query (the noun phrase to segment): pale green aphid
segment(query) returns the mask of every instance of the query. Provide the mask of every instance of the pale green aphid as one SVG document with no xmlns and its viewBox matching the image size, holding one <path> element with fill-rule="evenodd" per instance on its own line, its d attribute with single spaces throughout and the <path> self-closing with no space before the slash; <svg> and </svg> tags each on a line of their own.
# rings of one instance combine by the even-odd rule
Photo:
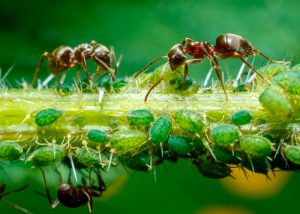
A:
<svg viewBox="0 0 300 214">
<path fill-rule="evenodd" d="M 95 143 L 103 144 L 107 143 L 110 139 L 109 135 L 104 131 L 100 130 L 96 130 L 96 129 L 94 130 L 90 130 L 87 134 L 87 138 L 91 141 Z"/>
<path fill-rule="evenodd" d="M 7 160 L 11 161 L 19 159 L 23 152 L 23 148 L 18 144 L 14 142 L 0 142 L 0 160 Z"/>
<path fill-rule="evenodd" d="M 79 163 L 80 163 L 85 166 L 90 167 L 90 166 L 94 166 L 100 163 L 100 159 L 98 154 L 95 150 L 88 148 L 86 148 L 82 147 L 84 148 L 79 148 L 75 150 L 75 156 Z"/>
<path fill-rule="evenodd" d="M 300 146 L 298 145 L 287 145 L 284 149 L 284 153 L 287 159 L 296 164 L 300 165 Z"/>
<path fill-rule="evenodd" d="M 235 113 L 231 115 L 230 119 L 232 123 L 234 123 L 236 125 L 244 125 L 249 123 L 253 118 L 253 117 L 252 113 L 246 110 L 240 110 L 242 111 L 235 112 Z"/>
<path fill-rule="evenodd" d="M 170 134 L 172 127 L 171 121 L 169 117 L 170 116 L 162 115 L 153 123 L 149 131 L 149 135 L 150 137 L 151 143 L 155 144 L 159 144 L 164 142 L 167 141 L 168 138 Z"/>
<path fill-rule="evenodd" d="M 204 125 L 204 120 L 202 116 L 199 114 L 193 111 L 189 110 L 180 110 L 176 112 L 174 116 L 174 119 L 178 126 L 185 132 L 191 134 L 195 134 L 200 132 L 203 128 L 205 124 Z"/>
<path fill-rule="evenodd" d="M 272 80 L 272 82 L 279 86 L 285 90 L 288 90 L 290 84 L 294 81 L 300 81 L 300 69 L 292 69 L 292 70 L 285 72 L 283 72 L 275 76 Z"/>
<path fill-rule="evenodd" d="M 291 115 L 293 111 L 290 103 L 285 94 L 278 89 L 278 88 L 271 86 L 270 86 L 263 91 L 259 97 L 259 100 L 262 106 L 272 114 L 280 119 L 284 119 L 290 115 Z"/>
<path fill-rule="evenodd" d="M 268 79 L 270 79 L 275 76 L 282 72 L 288 71 L 289 67 L 287 64 L 281 64 L 273 63 L 264 66 L 258 69 L 259 73 L 263 76 Z"/>
<path fill-rule="evenodd" d="M 143 132 L 136 130 L 120 130 L 122 131 L 117 131 L 112 135 L 110 143 L 112 148 L 113 148 L 120 152 L 127 152 L 132 151 L 138 148 L 146 142 L 147 138 L 147 137 Z"/>
<path fill-rule="evenodd" d="M 266 138 L 261 136 L 251 135 L 245 135 L 240 137 L 240 146 L 241 150 L 252 157 L 257 158 L 265 158 L 271 154 L 273 150 L 273 147 L 271 142 Z"/>
<path fill-rule="evenodd" d="M 147 126 L 152 122 L 154 121 L 154 117 L 150 110 L 146 109 L 138 109 L 136 110 L 131 111 L 127 114 L 127 118 L 128 120 L 130 125 L 137 126 Z"/>
<path fill-rule="evenodd" d="M 239 140 L 239 132 L 237 127 L 233 125 L 227 124 L 223 124 L 213 128 L 211 132 L 212 137 L 215 143 L 220 145 L 233 144 Z"/>
<path fill-rule="evenodd" d="M 32 162 L 35 165 L 40 167 L 45 166 L 52 165 L 58 163 L 62 161 L 66 155 L 66 150 L 62 147 L 64 146 L 57 145 L 53 145 L 55 146 L 47 146 L 41 147 L 35 150 L 28 158 L 28 160 Z"/>
<path fill-rule="evenodd" d="M 54 108 L 47 108 L 49 109 L 44 109 L 38 112 L 35 117 L 35 121 L 37 125 L 42 127 L 45 126 L 53 124 L 55 122 L 62 116 L 62 112 L 61 111 Z"/>
</svg>

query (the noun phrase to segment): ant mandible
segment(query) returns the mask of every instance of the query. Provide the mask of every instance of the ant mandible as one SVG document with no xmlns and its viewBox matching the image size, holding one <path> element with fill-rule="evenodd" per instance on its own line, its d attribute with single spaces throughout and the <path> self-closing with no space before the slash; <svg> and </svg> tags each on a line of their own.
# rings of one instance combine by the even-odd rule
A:
<svg viewBox="0 0 300 214">
<path fill-rule="evenodd" d="M 61 182 L 57 191 L 57 198 L 53 204 L 52 201 L 49 189 L 47 184 L 45 174 L 41 167 L 40 169 L 42 173 L 46 191 L 48 201 L 52 208 L 56 208 L 56 207 L 60 202 L 64 206 L 70 208 L 77 208 L 88 203 L 89 213 L 94 213 L 93 201 L 93 197 L 99 197 L 103 194 L 101 193 L 106 190 L 106 186 L 102 178 L 100 173 L 99 168 L 91 168 L 89 172 L 89 183 L 88 187 L 84 178 L 82 180 L 82 185 L 74 186 L 71 182 L 70 177 L 68 183 Z M 92 171 L 96 172 L 95 173 L 97 178 L 98 186 L 92 185 Z M 61 174 L 60 176 L 62 181 Z"/>
<path fill-rule="evenodd" d="M 184 83 L 185 84 L 188 73 L 188 65 L 203 62 L 201 61 L 206 57 L 214 69 L 221 84 L 223 91 L 227 102 L 228 98 L 225 87 L 223 81 L 223 76 L 217 58 L 225 59 L 230 58 L 238 58 L 257 74 L 261 78 L 266 81 L 264 77 L 250 64 L 245 60 L 246 57 L 251 56 L 258 54 L 262 56 L 271 62 L 278 63 L 283 63 L 278 61 L 274 61 L 253 47 L 250 42 L 238 35 L 230 33 L 226 33 L 217 37 L 215 46 L 210 43 L 205 41 L 201 42 L 195 41 L 189 38 L 186 38 L 179 44 L 174 45 L 168 53 L 167 56 L 163 56 L 155 59 L 136 73 L 135 77 L 139 76 L 142 73 L 151 66 L 158 61 L 163 59 L 167 59 L 170 66 L 170 68 L 173 72 L 177 70 L 180 66 L 184 65 L 184 71 L 183 75 Z M 145 96 L 144 101 L 146 102 L 150 93 L 163 79 L 162 76 L 156 83 L 152 85 Z M 193 59 L 187 60 L 186 54 L 193 57 Z"/>
<path fill-rule="evenodd" d="M 5 192 L 6 186 L 5 184 L 0 184 L 0 200 L 1 200 L 10 206 L 22 212 L 27 214 L 31 214 L 32 213 L 22 207 L 9 201 L 5 199 L 4 198 L 4 197 L 10 194 L 15 192 L 19 192 L 27 188 L 28 186 L 29 185 L 24 185 L 24 186 L 18 189 L 13 190 L 8 192 Z"/>
<path fill-rule="evenodd" d="M 60 74 L 65 71 L 77 65 L 77 74 L 79 79 L 80 70 L 80 66 L 82 66 L 85 72 L 86 76 L 91 84 L 91 79 L 89 75 L 86 63 L 87 59 L 93 59 L 98 66 L 97 69 L 97 73 L 101 68 L 104 70 L 109 72 L 113 80 L 114 80 L 118 70 L 118 64 L 117 64 L 113 48 L 110 50 L 105 46 L 94 41 L 89 42 L 91 43 L 85 43 L 81 44 L 74 48 L 67 46 L 61 46 L 57 48 L 51 53 L 47 52 L 43 53 L 37 66 L 32 80 L 30 85 L 34 85 L 35 81 L 43 63 L 45 58 L 48 57 L 48 70 L 52 73 L 57 77 L 58 83 L 60 86 Z M 114 71 L 111 67 L 111 59 L 114 63 Z"/>
</svg>

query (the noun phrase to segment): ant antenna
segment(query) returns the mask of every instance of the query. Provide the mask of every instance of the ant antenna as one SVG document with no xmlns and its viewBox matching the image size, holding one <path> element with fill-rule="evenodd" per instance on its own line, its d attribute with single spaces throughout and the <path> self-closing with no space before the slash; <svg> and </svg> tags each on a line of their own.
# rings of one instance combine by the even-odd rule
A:
<svg viewBox="0 0 300 214">
<path fill-rule="evenodd" d="M 155 63 L 163 59 L 168 59 L 168 56 L 164 56 L 157 58 L 153 60 L 147 65 L 141 69 L 141 70 L 136 73 L 134 77 L 136 78 L 137 77 L 147 69 L 153 65 Z"/>
<path fill-rule="evenodd" d="M 262 56 L 269 61 L 273 63 L 284 64 L 289 64 L 289 62 L 287 61 L 277 61 L 273 60 L 265 55 L 261 52 L 259 50 L 255 50 L 254 52 Z"/>
</svg>

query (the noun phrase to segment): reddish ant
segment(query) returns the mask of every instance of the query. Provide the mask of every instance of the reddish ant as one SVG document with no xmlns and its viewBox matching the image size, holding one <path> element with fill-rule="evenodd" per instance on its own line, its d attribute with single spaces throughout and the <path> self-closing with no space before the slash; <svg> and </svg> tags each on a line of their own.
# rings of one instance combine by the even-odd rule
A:
<svg viewBox="0 0 300 214">
<path fill-rule="evenodd" d="M 91 82 L 86 63 L 86 60 L 91 59 L 95 61 L 98 66 L 97 71 L 98 73 L 101 68 L 104 70 L 109 72 L 113 80 L 117 74 L 118 68 L 113 48 L 109 51 L 107 47 L 94 41 L 89 42 L 91 43 L 85 43 L 81 44 L 74 48 L 67 46 L 61 46 L 57 48 L 51 53 L 47 52 L 43 53 L 37 66 L 31 84 L 32 85 L 36 82 L 37 75 L 41 68 L 41 66 L 44 61 L 45 57 L 48 57 L 48 70 L 52 73 L 57 77 L 58 83 L 60 86 L 60 74 L 65 71 L 77 65 L 77 74 L 79 80 L 80 68 L 81 64 L 86 74 L 87 79 Z M 114 63 L 114 71 L 111 67 L 111 58 Z"/>
<path fill-rule="evenodd" d="M 63 183 L 62 178 L 59 172 L 57 171 L 59 174 L 61 182 L 57 191 L 57 198 L 53 204 L 52 201 L 49 189 L 47 184 L 45 174 L 41 167 L 40 169 L 42 173 L 46 191 L 48 201 L 52 208 L 56 208 L 59 203 L 66 207 L 73 208 L 77 208 L 88 203 L 89 213 L 94 213 L 93 201 L 93 197 L 99 197 L 103 194 L 101 193 L 106 190 L 106 186 L 101 176 L 99 169 L 91 168 L 89 172 L 89 183 L 88 187 L 84 178 L 82 180 L 82 185 L 74 186 L 71 182 L 70 177 L 68 183 Z M 96 172 L 95 173 L 97 178 L 98 186 L 92 185 L 92 171 Z"/>
<path fill-rule="evenodd" d="M 252 46 L 250 42 L 238 35 L 230 33 L 226 33 L 217 37 L 215 46 L 206 41 L 204 42 L 193 41 L 192 39 L 186 38 L 179 44 L 174 45 L 168 53 L 167 56 L 163 56 L 155 59 L 146 66 L 136 73 L 135 77 L 139 76 L 143 72 L 151 66 L 156 62 L 162 59 L 167 59 L 170 66 L 170 68 L 173 72 L 177 70 L 180 66 L 184 65 L 184 74 L 183 72 L 184 84 L 188 73 L 188 65 L 203 62 L 201 61 L 206 57 L 214 69 L 220 82 L 225 95 L 226 101 L 228 98 L 223 81 L 222 71 L 221 70 L 217 58 L 225 59 L 230 58 L 238 58 L 257 74 L 259 76 L 266 81 L 263 76 L 261 76 L 255 68 L 245 60 L 246 57 L 251 56 L 258 54 L 262 56 L 271 62 L 282 63 L 282 62 L 275 61 L 266 56 Z M 148 91 L 144 99 L 145 103 L 151 91 L 163 80 L 162 76 Z M 193 57 L 193 59 L 187 60 L 186 54 Z"/>
<path fill-rule="evenodd" d="M 30 212 L 22 207 L 20 207 L 20 206 L 9 201 L 3 198 L 6 196 L 10 194 L 15 192 L 19 192 L 27 188 L 28 186 L 29 185 L 24 185 L 24 186 L 18 189 L 13 190 L 8 192 L 5 192 L 6 186 L 5 184 L 0 184 L 0 200 L 1 200 L 10 206 L 24 213 L 30 214 L 32 212 Z"/>
</svg>

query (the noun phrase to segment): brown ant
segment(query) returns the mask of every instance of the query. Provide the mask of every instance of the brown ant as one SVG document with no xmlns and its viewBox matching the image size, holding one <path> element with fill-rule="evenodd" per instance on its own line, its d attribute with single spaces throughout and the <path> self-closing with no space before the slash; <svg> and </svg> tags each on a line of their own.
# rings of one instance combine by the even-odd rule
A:
<svg viewBox="0 0 300 214">
<path fill-rule="evenodd" d="M 24 186 L 18 189 L 13 190 L 8 192 L 5 192 L 6 186 L 5 184 L 0 184 L 0 200 L 1 200 L 8 205 L 24 213 L 28 214 L 32 213 L 22 207 L 9 201 L 4 198 L 5 197 L 10 194 L 15 192 L 19 192 L 27 188 L 28 186 L 29 185 L 24 185 Z"/>
<path fill-rule="evenodd" d="M 71 182 L 70 176 L 68 183 L 63 183 L 62 178 L 59 172 L 61 183 L 57 191 L 57 198 L 53 204 L 52 201 L 49 189 L 47 184 L 45 174 L 41 167 L 40 169 L 42 173 L 46 191 L 48 201 L 52 208 L 56 208 L 56 207 L 60 202 L 64 206 L 70 208 L 77 208 L 88 203 L 89 213 L 94 213 L 93 201 L 93 197 L 99 197 L 103 194 L 101 193 L 106 190 L 106 186 L 101 176 L 99 169 L 91 168 L 89 172 L 89 185 L 86 184 L 86 181 L 83 177 L 82 181 L 82 185 L 74 186 Z M 95 173 L 97 178 L 98 186 L 92 185 L 92 171 L 96 172 Z"/>
<path fill-rule="evenodd" d="M 170 66 L 170 68 L 173 72 L 177 70 L 180 66 L 184 65 L 184 69 L 183 78 L 185 83 L 188 72 L 188 65 L 203 62 L 201 61 L 206 57 L 214 69 L 220 82 L 225 95 L 226 101 L 228 98 L 223 81 L 222 71 L 221 70 L 217 58 L 225 59 L 230 58 L 238 58 L 257 74 L 259 76 L 266 81 L 262 75 L 250 64 L 245 60 L 246 57 L 251 56 L 258 54 L 262 56 L 271 62 L 280 63 L 283 62 L 275 61 L 266 56 L 252 46 L 250 42 L 238 35 L 230 33 L 226 33 L 217 37 L 215 46 L 206 41 L 202 42 L 195 41 L 189 38 L 186 38 L 179 44 L 174 45 L 168 53 L 167 56 L 163 56 L 155 59 L 152 61 L 138 72 L 136 73 L 135 77 L 139 76 L 143 72 L 151 66 L 156 62 L 162 59 L 167 59 Z M 144 99 L 145 103 L 150 93 L 163 79 L 162 76 L 148 91 Z M 187 60 L 186 54 L 194 58 Z"/>
<path fill-rule="evenodd" d="M 91 43 L 85 43 L 81 44 L 74 48 L 67 46 L 61 46 L 57 48 L 51 53 L 47 52 L 43 53 L 37 66 L 32 80 L 31 85 L 35 83 L 39 70 L 40 71 L 42 63 L 44 62 L 45 57 L 48 57 L 48 70 L 52 73 L 57 77 L 58 83 L 60 86 L 60 74 L 65 71 L 77 65 L 77 74 L 79 80 L 80 69 L 81 64 L 85 72 L 86 76 L 91 84 L 91 79 L 89 75 L 86 63 L 87 59 L 93 59 L 98 66 L 97 69 L 97 73 L 101 68 L 104 70 L 109 72 L 113 80 L 117 74 L 118 68 L 113 48 L 110 50 L 105 46 L 94 41 L 89 42 Z M 111 59 L 114 63 L 114 71 L 111 67 Z"/>
</svg>

